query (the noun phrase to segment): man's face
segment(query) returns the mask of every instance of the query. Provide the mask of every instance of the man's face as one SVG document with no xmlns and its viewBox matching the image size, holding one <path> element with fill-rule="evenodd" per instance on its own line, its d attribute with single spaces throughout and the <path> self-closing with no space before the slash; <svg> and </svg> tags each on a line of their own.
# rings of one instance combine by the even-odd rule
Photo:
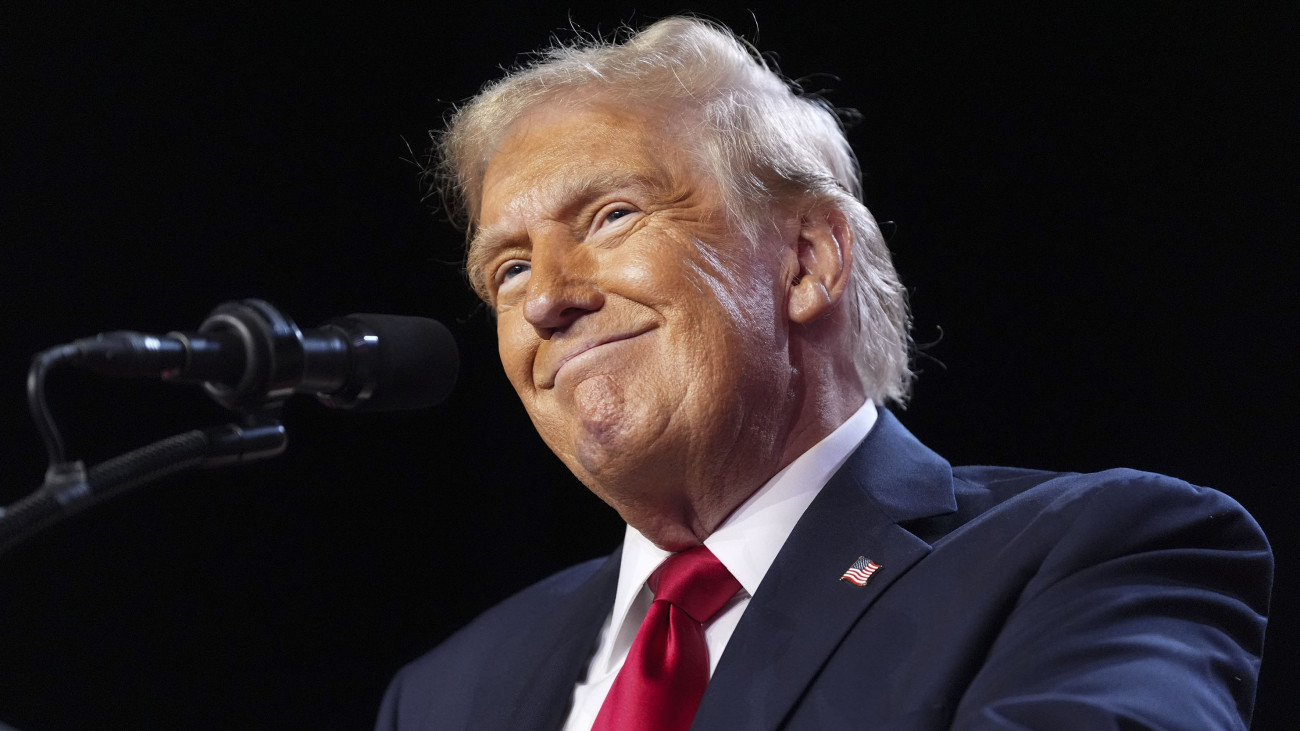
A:
<svg viewBox="0 0 1300 731">
<path fill-rule="evenodd" d="M 775 221 L 764 241 L 741 240 L 729 229 L 717 186 L 693 169 L 690 155 L 675 144 L 669 116 L 596 105 L 576 107 L 556 104 L 535 111 L 512 126 L 486 170 L 478 233 L 471 248 L 470 265 L 483 279 L 497 315 L 500 357 L 506 372 L 543 439 L 582 481 L 621 512 L 634 501 L 656 501 L 669 511 L 679 491 L 723 491 L 767 476 L 792 395 L 785 311 L 786 284 L 797 269 L 797 257 L 782 244 L 797 227 L 796 219 Z"/>
</svg>

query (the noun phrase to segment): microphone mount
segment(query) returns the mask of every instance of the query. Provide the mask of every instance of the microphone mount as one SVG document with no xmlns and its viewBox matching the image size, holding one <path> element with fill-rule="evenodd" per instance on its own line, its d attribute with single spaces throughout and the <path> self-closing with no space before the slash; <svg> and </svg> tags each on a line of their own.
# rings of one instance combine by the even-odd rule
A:
<svg viewBox="0 0 1300 731">
<path fill-rule="evenodd" d="M 225 383 L 218 377 L 209 378 L 202 372 L 183 369 L 170 377 L 204 381 L 203 387 L 210 397 L 228 409 L 243 413 L 260 413 L 276 409 L 295 391 L 296 377 L 304 373 L 307 356 L 303 334 L 292 320 L 265 301 L 254 299 L 220 304 L 199 327 L 200 333 L 224 339 L 234 336 L 243 347 L 245 367 L 234 384 Z M 184 341 L 184 333 L 169 333 Z"/>
</svg>

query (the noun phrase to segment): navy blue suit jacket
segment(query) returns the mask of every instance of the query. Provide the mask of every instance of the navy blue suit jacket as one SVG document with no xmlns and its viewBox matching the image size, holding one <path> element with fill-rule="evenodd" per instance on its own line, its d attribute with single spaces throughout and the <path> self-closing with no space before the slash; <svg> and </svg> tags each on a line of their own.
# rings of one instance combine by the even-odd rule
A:
<svg viewBox="0 0 1300 731">
<path fill-rule="evenodd" d="M 693 729 L 1045 729 L 1233 729 L 1249 725 L 1273 568 L 1268 545 L 1256 522 L 1229 497 L 1162 476 L 1123 470 L 1084 475 L 988 467 L 954 468 L 915 439 L 884 411 L 873 431 L 808 508 L 754 595 L 721 658 L 696 717 Z M 492 609 L 395 677 L 381 707 L 378 729 L 558 729 L 564 721 L 574 684 L 583 673 L 614 597 L 620 555 L 616 554 L 560 572 Z M 882 566 L 862 588 L 838 578 L 861 555 Z"/>
</svg>

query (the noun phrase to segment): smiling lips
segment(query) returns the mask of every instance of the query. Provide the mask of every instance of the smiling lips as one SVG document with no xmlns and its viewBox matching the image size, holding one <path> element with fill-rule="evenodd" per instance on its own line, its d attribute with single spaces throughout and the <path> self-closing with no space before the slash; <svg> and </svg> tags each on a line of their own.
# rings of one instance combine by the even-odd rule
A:
<svg viewBox="0 0 1300 731">
<path fill-rule="evenodd" d="M 538 386 L 543 389 L 549 389 L 553 388 L 560 371 L 576 359 L 603 346 L 632 339 L 650 331 L 646 329 L 610 335 L 596 336 L 582 340 L 571 346 L 560 348 L 560 356 L 553 358 L 547 358 L 553 363 L 543 371 L 543 377 L 538 380 Z"/>
</svg>

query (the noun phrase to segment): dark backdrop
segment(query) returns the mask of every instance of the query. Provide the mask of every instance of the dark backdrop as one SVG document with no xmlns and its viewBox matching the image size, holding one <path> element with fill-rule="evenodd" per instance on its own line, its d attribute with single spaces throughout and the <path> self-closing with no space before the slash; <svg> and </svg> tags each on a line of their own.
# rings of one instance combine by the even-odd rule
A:
<svg viewBox="0 0 1300 731">
<path fill-rule="evenodd" d="M 608 551 L 622 535 L 616 516 L 583 490 L 539 442 L 498 368 L 492 329 L 457 274 L 458 235 L 424 204 L 413 159 L 452 103 L 569 23 L 567 9 L 468 3 L 461 10 L 280 8 L 132 11 L 109 3 L 7 3 L 0 22 L 5 344 L 0 362 L 1 504 L 17 500 L 40 481 L 45 459 L 24 407 L 23 379 L 32 352 L 98 331 L 194 329 L 217 303 L 253 295 L 274 301 L 306 327 L 354 310 L 432 315 L 451 325 L 463 349 L 462 382 L 447 404 L 419 414 L 352 416 L 295 400 L 286 411 L 291 449 L 272 463 L 170 480 L 121 498 L 0 557 L 0 719 L 27 731 L 84 728 L 355 728 L 368 726 L 390 674 L 496 600 L 564 565 Z M 1293 275 L 1297 97 L 1296 16 L 1278 3 L 1059 3 L 949 9 L 865 2 L 849 7 L 754 8 L 760 48 L 776 53 L 783 69 L 864 115 L 851 137 L 865 165 L 870 207 L 895 225 L 891 243 L 913 300 L 921 377 L 903 422 L 954 463 L 989 462 L 1076 471 L 1132 465 L 1224 489 L 1253 511 L 1273 539 L 1280 565 L 1256 728 L 1289 728 L 1296 655 L 1294 377 L 1297 349 Z M 92 463 L 171 433 L 226 421 L 223 411 L 194 390 L 69 373 L 50 385 L 74 452 Z M 628 7 L 572 8 L 574 21 L 601 30 L 680 9 L 675 4 Z M 749 10 L 696 6 L 754 37 Z"/>
</svg>

